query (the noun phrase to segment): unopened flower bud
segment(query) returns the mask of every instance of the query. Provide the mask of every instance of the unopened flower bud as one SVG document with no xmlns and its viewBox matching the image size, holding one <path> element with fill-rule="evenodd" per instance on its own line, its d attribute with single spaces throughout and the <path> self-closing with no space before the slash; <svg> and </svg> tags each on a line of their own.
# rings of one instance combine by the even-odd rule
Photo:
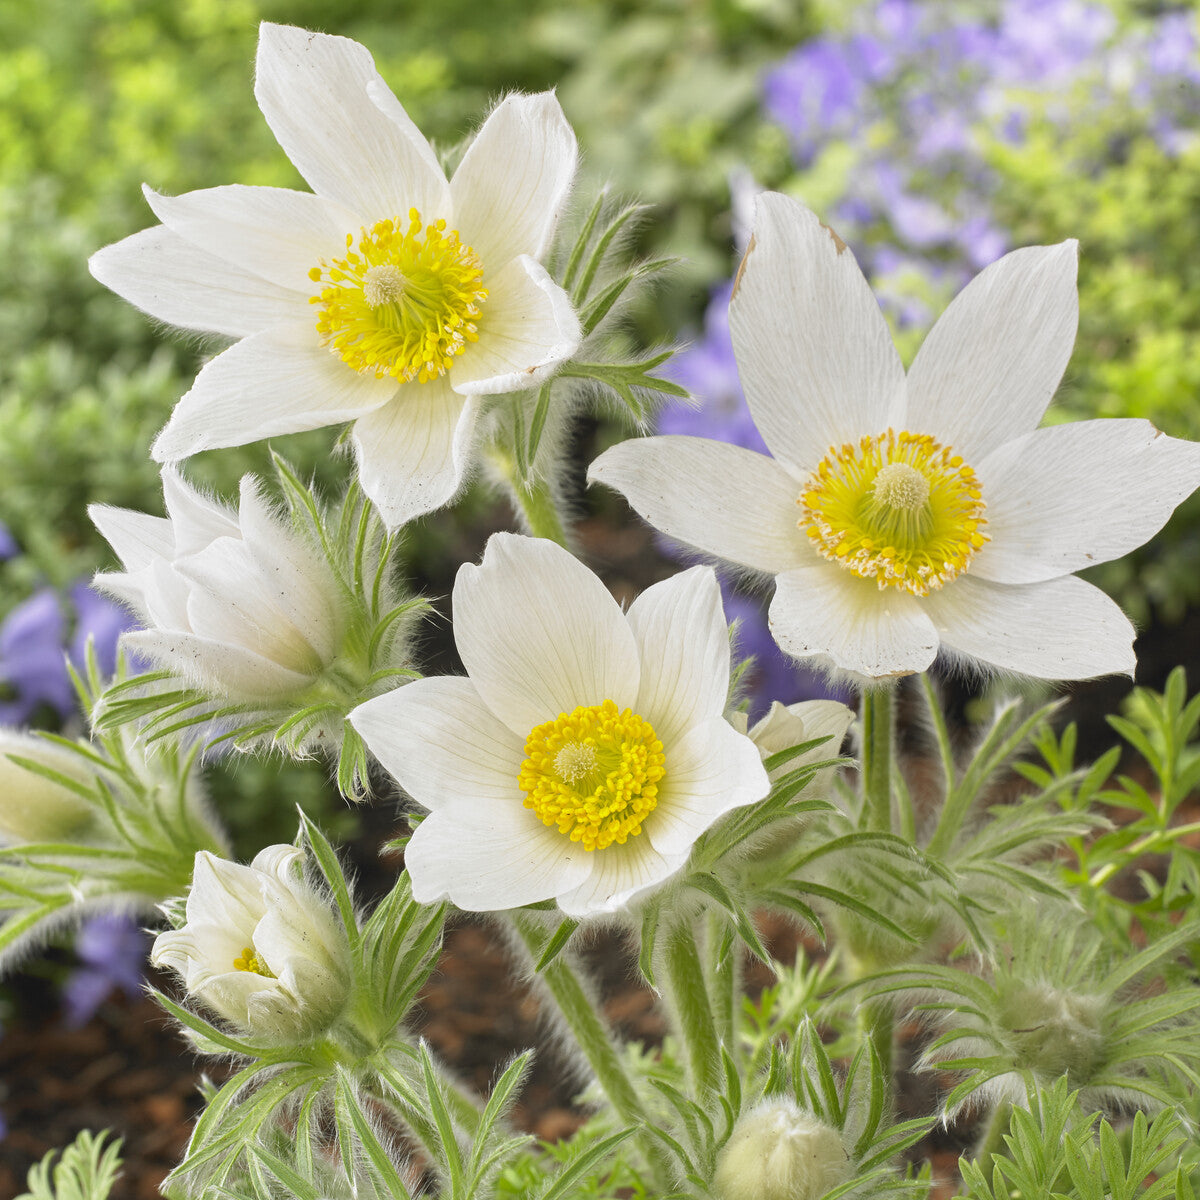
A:
<svg viewBox="0 0 1200 1200">
<path fill-rule="evenodd" d="M 349 983 L 349 954 L 344 933 L 331 907 L 301 876 L 303 852 L 290 845 L 275 845 L 261 851 L 248 868 L 203 852 L 197 852 L 192 886 L 187 899 L 185 926 L 158 935 L 151 956 L 155 965 L 171 967 L 183 977 L 188 992 L 248 1035 L 274 1043 L 309 1040 L 324 1031 L 338 1015 L 347 999 Z"/>
<path fill-rule="evenodd" d="M 13 730 L 0 730 L 0 842 L 12 844 L 77 840 L 93 822 L 95 810 L 84 798 L 65 784 L 54 781 L 14 760 L 25 759 L 86 787 L 94 781 L 80 757 L 42 738 Z"/>
<path fill-rule="evenodd" d="M 816 1200 L 848 1177 L 850 1164 L 839 1132 L 784 1097 L 768 1100 L 741 1118 L 719 1156 L 713 1181 L 715 1194 L 722 1200 Z"/>
<path fill-rule="evenodd" d="M 854 713 L 845 705 L 834 700 L 812 700 L 787 706 L 775 701 L 766 715 L 750 729 L 745 714 L 734 714 L 732 720 L 736 728 L 750 736 L 764 758 L 812 740 L 827 738 L 820 746 L 796 755 L 770 773 L 773 780 L 798 768 L 837 757 Z"/>
<path fill-rule="evenodd" d="M 243 478 L 238 511 L 216 503 L 190 488 L 174 470 L 162 472 L 168 519 L 95 504 L 89 514 L 120 557 L 127 571 L 97 575 L 94 585 L 130 605 L 146 627 L 124 635 L 124 645 L 185 679 L 190 686 L 233 702 L 286 699 L 309 688 L 338 651 L 345 621 L 337 583 L 315 547 L 272 513 L 252 477 Z"/>
<path fill-rule="evenodd" d="M 1021 988 L 1006 998 L 1002 1016 L 1017 1064 L 1047 1078 L 1066 1075 L 1072 1088 L 1082 1086 L 1090 1081 L 1103 1056 L 1104 1043 L 1102 1025 L 1106 1001 L 1103 997 L 1085 995 L 1042 985 Z"/>
</svg>

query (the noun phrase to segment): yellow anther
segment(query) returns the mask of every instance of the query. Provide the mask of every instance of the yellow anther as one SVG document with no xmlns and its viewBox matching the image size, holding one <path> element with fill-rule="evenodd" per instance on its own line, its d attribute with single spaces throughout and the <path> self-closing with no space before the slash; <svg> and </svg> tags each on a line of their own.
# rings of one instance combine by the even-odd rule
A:
<svg viewBox="0 0 1200 1200">
<path fill-rule="evenodd" d="M 894 587 L 922 596 L 943 586 L 967 568 L 975 553 L 988 541 L 981 486 L 971 467 L 957 454 L 928 435 L 890 431 L 830 450 L 814 471 L 799 499 L 802 514 L 798 523 L 820 555 L 864 578 L 875 579 L 879 588 Z"/>
<path fill-rule="evenodd" d="M 348 235 L 346 257 L 314 267 L 308 276 L 322 287 L 312 299 L 319 307 L 316 327 L 323 344 L 359 373 L 424 383 L 445 373 L 468 344 L 478 340 L 477 320 L 487 297 L 480 260 L 441 219 L 423 225 L 418 210 L 412 208 L 407 227 L 397 219 L 385 219 L 362 231 L 355 250 L 354 235 Z"/>
<path fill-rule="evenodd" d="M 277 978 L 257 955 L 253 947 L 243 947 L 241 954 L 232 962 L 235 970 L 252 973 L 268 978 Z"/>
<path fill-rule="evenodd" d="M 658 803 L 658 789 L 665 772 L 663 747 L 649 722 L 629 709 L 620 710 L 611 699 L 599 705 L 579 707 L 531 730 L 517 784 L 526 794 L 525 807 L 534 811 L 546 826 L 553 826 L 589 851 L 605 848 L 613 843 L 621 844 L 641 832 L 643 821 Z"/>
</svg>

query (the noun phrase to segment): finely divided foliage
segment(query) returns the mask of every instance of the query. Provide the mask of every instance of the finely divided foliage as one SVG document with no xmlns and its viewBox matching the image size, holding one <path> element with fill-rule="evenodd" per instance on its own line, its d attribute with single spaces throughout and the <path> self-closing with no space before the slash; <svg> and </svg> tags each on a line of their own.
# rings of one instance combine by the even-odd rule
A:
<svg viewBox="0 0 1200 1200">
<path fill-rule="evenodd" d="M 1116 604 L 1073 572 L 1140 546 L 1200 481 L 1200 448 L 1132 420 L 1039 427 L 1070 356 L 1077 325 L 1074 242 L 1016 250 L 984 270 L 947 309 L 906 372 L 852 252 L 815 215 L 784 195 L 763 194 L 729 309 L 736 356 L 761 452 L 689 436 L 647 438 L 613 445 L 590 468 L 670 538 L 775 581 L 771 628 L 780 648 L 860 686 L 860 716 L 832 697 L 788 704 L 769 694 L 752 722 L 746 672 L 713 569 L 694 565 L 620 602 L 570 548 L 590 544 L 563 505 L 575 416 L 602 391 L 643 426 L 669 352 L 628 353 L 618 328 L 638 287 L 668 264 L 631 260 L 628 235 L 642 210 L 601 192 L 566 211 L 576 175 L 576 139 L 554 94 L 504 96 L 464 148 L 450 177 L 360 45 L 345 38 L 264 24 L 254 90 L 266 121 L 312 192 L 231 185 L 147 200 L 162 222 L 93 256 L 96 277 L 159 320 L 234 340 L 204 366 L 158 437 L 166 517 L 100 504 L 90 513 L 123 565 L 95 581 L 138 618 L 111 674 L 92 651 L 77 687 L 90 738 L 0 729 L 0 962 L 6 964 L 93 911 L 133 911 L 158 922 L 153 957 L 172 982 L 151 994 L 201 1060 L 225 1059 L 163 1194 L 169 1200 L 417 1200 L 827 1200 L 933 1196 L 927 1138 L 940 1122 L 966 1143 L 956 1194 L 972 1199 L 1195 1200 L 1200 866 L 1187 799 L 1200 778 L 1200 706 L 1177 671 L 1162 695 L 1138 688 L 1112 726 L 1144 763 L 1115 778 L 1121 749 L 1077 767 L 1075 727 L 1059 728 L 1058 706 L 991 693 L 953 725 L 928 670 L 937 658 L 1036 680 L 1133 671 L 1133 629 Z M 580 1084 L 579 1127 L 554 1143 L 524 1133 L 518 1103 L 536 1051 L 515 1054 L 479 1096 L 421 1036 L 421 996 L 440 963 L 448 918 L 487 913 L 554 1034 L 538 1049 Z M 206 766 L 227 751 L 325 761 L 343 798 L 392 805 L 411 830 L 385 846 L 405 860 L 391 884 L 357 887 L 319 821 L 298 808 L 294 836 L 238 863 L 206 792 Z M 450 503 L 480 463 L 512 502 L 524 533 L 496 532 L 453 581 L 452 630 L 465 674 L 421 677 L 418 623 L 431 606 L 399 580 L 412 520 Z M 175 464 L 197 452 L 346 422 L 356 467 L 331 501 L 276 454 L 274 479 L 243 478 L 236 507 L 193 488 Z M 668 1036 L 655 1046 L 621 1038 L 602 1003 L 584 946 L 601 929 L 617 930 Z M 120 1146 L 87 1134 L 31 1171 L 25 1200 L 107 1200 Z M 929 1087 L 900 1087 L 906 1062 Z"/>
</svg>

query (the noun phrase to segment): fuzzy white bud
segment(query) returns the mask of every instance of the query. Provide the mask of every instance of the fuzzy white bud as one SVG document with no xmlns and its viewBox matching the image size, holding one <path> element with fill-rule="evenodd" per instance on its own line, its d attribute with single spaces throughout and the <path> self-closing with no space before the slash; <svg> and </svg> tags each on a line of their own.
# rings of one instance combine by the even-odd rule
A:
<svg viewBox="0 0 1200 1200">
<path fill-rule="evenodd" d="M 713 1184 L 718 1200 L 815 1200 L 847 1178 L 851 1167 L 839 1132 L 784 1097 L 766 1101 L 740 1119 L 718 1158 Z"/>
<path fill-rule="evenodd" d="M 152 951 L 152 962 L 178 971 L 191 994 L 243 1032 L 272 1043 L 304 1042 L 320 1034 L 338 1015 L 347 999 L 350 973 L 349 954 L 344 932 L 329 903 L 301 878 L 303 852 L 288 844 L 264 848 L 247 868 L 202 851 L 196 855 L 192 887 L 187 898 L 185 926 L 159 934 Z"/>
<path fill-rule="evenodd" d="M 295 696 L 310 686 L 339 650 L 345 619 L 339 588 L 322 556 L 293 529 L 274 515 L 251 476 L 242 480 L 239 509 L 234 511 L 193 491 L 173 469 L 163 470 L 164 493 L 168 519 L 95 504 L 89 514 L 120 557 L 127 571 L 97 575 L 95 585 L 131 606 L 146 628 L 124 635 L 124 645 L 183 678 L 190 686 L 235 702 L 277 700 Z"/>
<path fill-rule="evenodd" d="M 95 781 L 79 756 L 42 738 L 13 730 L 0 729 L 0 842 L 12 844 L 78 840 L 93 823 L 96 809 L 72 789 L 20 764 L 14 758 L 27 760 L 86 787 Z"/>
<path fill-rule="evenodd" d="M 811 740 L 829 738 L 819 746 L 795 756 L 771 773 L 772 780 L 809 764 L 837 757 L 847 730 L 854 715 L 846 705 L 830 700 L 803 701 L 786 707 L 775 701 L 766 715 L 750 729 L 745 714 L 734 714 L 730 721 L 739 731 L 747 734 L 755 743 L 764 759 L 774 754 Z"/>
</svg>

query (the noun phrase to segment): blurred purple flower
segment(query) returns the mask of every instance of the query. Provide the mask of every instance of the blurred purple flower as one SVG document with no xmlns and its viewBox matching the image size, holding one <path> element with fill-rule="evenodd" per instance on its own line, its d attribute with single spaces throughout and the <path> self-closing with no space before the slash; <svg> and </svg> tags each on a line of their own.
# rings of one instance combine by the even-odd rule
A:
<svg viewBox="0 0 1200 1200">
<path fill-rule="evenodd" d="M 751 725 L 767 712 L 774 701 L 787 705 L 804 700 L 829 698 L 848 701 L 850 692 L 830 684 L 819 674 L 796 665 L 782 653 L 769 630 L 765 599 L 734 591 L 727 580 L 722 577 L 721 584 L 726 620 L 739 622 L 736 645 L 737 656 L 741 659 L 753 656 L 754 662 L 743 678 L 743 690 L 749 701 L 748 717 Z"/>
<path fill-rule="evenodd" d="M 20 553 L 20 548 L 6 525 L 0 522 L 0 561 L 5 561 L 16 556 Z"/>
<path fill-rule="evenodd" d="M 140 994 L 149 943 L 135 920 L 129 916 L 106 914 L 94 917 L 85 922 L 77 934 L 75 947 L 82 965 L 74 970 L 64 985 L 62 995 L 68 1027 L 76 1028 L 86 1023 L 114 990 L 120 989 L 132 998 Z"/>
<path fill-rule="evenodd" d="M 0 702 L 0 725 L 25 725 L 44 706 L 50 707 L 63 719 L 75 709 L 75 694 L 64 663 L 64 617 L 58 592 L 47 586 L 11 611 L 0 627 L 0 680 L 6 685 L 10 696 Z"/>
<path fill-rule="evenodd" d="M 66 666 L 67 653 L 76 664 L 83 664 L 88 636 L 94 636 L 99 665 L 106 674 L 115 669 L 117 640 L 121 632 L 135 624 L 129 611 L 93 591 L 88 583 L 80 581 L 69 588 L 70 610 L 73 615 L 73 627 L 69 640 L 63 598 L 52 588 L 43 588 L 10 612 L 0 626 L 0 681 L 7 695 L 0 699 L 0 725 L 21 726 L 29 724 L 42 709 L 48 708 L 63 720 L 76 710 L 76 694 Z"/>
<path fill-rule="evenodd" d="M 706 437 L 748 448 L 766 454 L 767 449 L 752 420 L 741 386 L 729 331 L 728 308 L 733 282 L 727 281 L 713 289 L 705 314 L 703 338 L 672 358 L 667 369 L 670 378 L 688 389 L 701 405 L 697 408 L 681 404 L 670 405 L 660 415 L 656 431 L 662 434 L 677 434 Z"/>
<path fill-rule="evenodd" d="M 86 662 L 86 648 L 89 637 L 93 638 L 98 664 L 104 675 L 110 675 L 116 670 L 117 644 L 121 633 L 137 626 L 137 620 L 128 608 L 99 593 L 88 582 L 80 581 L 70 587 L 70 595 L 76 612 L 76 623 L 69 650 L 71 660 L 78 665 Z"/>
<path fill-rule="evenodd" d="M 764 85 L 765 110 L 790 134 L 796 159 L 805 165 L 820 146 L 832 140 L 848 137 L 858 129 L 865 109 L 862 100 L 869 78 L 867 64 L 856 57 L 852 47 L 827 38 L 819 38 L 800 46 L 782 64 L 767 75 Z"/>
</svg>

